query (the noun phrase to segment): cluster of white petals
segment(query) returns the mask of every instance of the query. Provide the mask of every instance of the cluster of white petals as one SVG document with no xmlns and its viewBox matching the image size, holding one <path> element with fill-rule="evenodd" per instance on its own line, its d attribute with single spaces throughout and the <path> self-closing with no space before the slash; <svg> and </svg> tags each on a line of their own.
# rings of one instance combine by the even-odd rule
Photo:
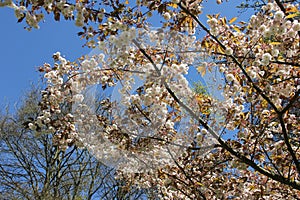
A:
<svg viewBox="0 0 300 200">
<path fill-rule="evenodd" d="M 171 108 L 177 103 L 168 91 L 167 88 L 173 91 L 174 95 L 189 106 L 195 106 L 194 92 L 192 91 L 186 76 L 189 70 L 189 65 L 193 63 L 197 54 L 182 53 L 181 57 L 182 63 L 165 64 L 162 56 L 157 55 L 154 61 L 145 59 L 137 65 L 135 53 L 140 50 L 133 40 L 143 47 L 163 52 L 169 44 L 173 42 L 167 49 L 172 52 L 180 51 L 184 52 L 194 48 L 195 37 L 182 34 L 177 35 L 171 32 L 159 30 L 137 30 L 133 28 L 127 29 L 123 27 L 122 23 L 109 24 L 110 28 L 125 29 L 117 35 L 110 36 L 109 40 L 98 43 L 101 53 L 88 57 L 81 61 L 78 67 L 72 66 L 70 62 L 63 58 L 59 52 L 55 53 L 53 57 L 57 62 L 53 68 L 47 65 L 44 76 L 47 80 L 48 84 L 44 99 L 48 105 L 45 110 L 50 116 L 44 113 L 39 118 L 47 124 L 53 124 L 54 114 L 65 112 L 59 108 L 63 102 L 69 102 L 72 108 L 66 123 L 62 122 L 59 126 L 49 125 L 50 129 L 60 129 L 58 138 L 63 138 L 67 131 L 72 131 L 72 136 L 66 137 L 65 146 L 73 142 L 82 143 L 100 159 L 111 164 L 118 163 L 118 167 L 122 168 L 124 172 L 128 172 L 153 169 L 173 162 L 174 155 L 180 155 L 182 150 L 190 144 L 195 136 L 186 136 L 187 129 L 182 127 L 183 132 L 179 133 L 179 128 L 175 128 L 176 118 L 170 111 L 176 108 L 177 112 L 182 112 L 182 120 L 186 114 L 178 107 Z M 104 126 L 99 123 L 95 109 L 95 94 L 87 94 L 88 88 L 94 85 L 114 87 L 117 83 L 118 87 L 117 92 L 120 96 L 119 102 L 111 102 L 112 108 L 110 112 L 113 122 Z M 140 143 L 150 137 L 157 138 L 166 142 L 153 141 L 151 147 L 143 146 L 139 147 Z M 187 118 L 184 123 L 187 128 L 192 122 Z M 167 145 L 166 141 L 172 141 L 175 145 Z M 133 153 L 129 148 L 137 148 L 137 152 Z M 137 83 L 141 84 L 139 88 L 134 88 Z M 152 42 L 148 43 L 148 36 Z"/>
</svg>

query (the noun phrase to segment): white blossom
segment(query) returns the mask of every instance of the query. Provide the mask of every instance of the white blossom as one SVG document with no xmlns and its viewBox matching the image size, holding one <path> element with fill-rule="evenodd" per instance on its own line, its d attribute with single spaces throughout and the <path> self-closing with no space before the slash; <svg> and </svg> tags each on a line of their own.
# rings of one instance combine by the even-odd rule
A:
<svg viewBox="0 0 300 200">
<path fill-rule="evenodd" d="M 165 12 L 163 15 L 164 19 L 166 20 L 170 20 L 171 18 L 171 16 L 169 12 Z"/>
<path fill-rule="evenodd" d="M 74 95 L 73 99 L 75 102 L 79 102 L 80 103 L 84 100 L 84 96 L 81 94 L 77 94 L 75 95 Z"/>
</svg>

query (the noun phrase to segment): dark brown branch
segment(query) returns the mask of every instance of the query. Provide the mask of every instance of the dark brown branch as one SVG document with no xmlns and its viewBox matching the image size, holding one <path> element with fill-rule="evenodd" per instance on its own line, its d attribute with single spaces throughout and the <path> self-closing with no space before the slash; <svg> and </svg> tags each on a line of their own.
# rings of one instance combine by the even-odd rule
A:
<svg viewBox="0 0 300 200">
<path fill-rule="evenodd" d="M 288 132 L 286 128 L 285 121 L 284 123 L 283 116 L 285 114 L 281 113 L 279 114 L 278 115 L 279 119 L 282 130 L 283 135 L 284 137 L 284 141 L 290 154 L 291 154 L 293 160 L 296 166 L 296 168 L 298 172 L 299 174 L 300 172 L 300 167 L 299 162 L 296 155 L 291 146 L 289 139 Z"/>
<path fill-rule="evenodd" d="M 272 60 L 269 62 L 277 64 L 281 64 L 290 65 L 296 67 L 300 67 L 300 63 L 291 62 L 281 61 L 276 60 Z"/>
<path fill-rule="evenodd" d="M 286 10 L 283 5 L 280 1 L 281 0 L 275 0 L 276 3 L 284 14 L 286 15 Z"/>
<path fill-rule="evenodd" d="M 283 114 L 290 109 L 295 102 L 299 99 L 300 91 L 300 89 L 298 89 L 298 90 L 291 99 L 288 105 L 287 105 L 282 109 L 281 114 Z"/>
</svg>

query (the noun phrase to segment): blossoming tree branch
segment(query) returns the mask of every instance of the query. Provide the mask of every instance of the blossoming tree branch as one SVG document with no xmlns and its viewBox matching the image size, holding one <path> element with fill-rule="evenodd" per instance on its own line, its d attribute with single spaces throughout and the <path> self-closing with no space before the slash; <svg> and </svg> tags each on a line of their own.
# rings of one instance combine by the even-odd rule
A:
<svg viewBox="0 0 300 200">
<path fill-rule="evenodd" d="M 156 188 L 159 198 L 170 199 L 225 199 L 229 198 L 244 199 L 288 199 L 300 197 L 300 153 L 299 96 L 300 92 L 299 47 L 300 16 L 298 1 L 264 0 L 256 12 L 247 22 L 241 21 L 236 17 L 229 19 L 221 14 L 213 13 L 207 16 L 207 21 L 203 21 L 202 11 L 205 4 L 200 0 L 153 0 L 121 1 L 117 0 L 89 1 L 81 0 L 75 1 L 19 1 L 3 0 L 0 5 L 13 8 L 19 22 L 26 21 L 27 29 L 38 28 L 46 14 L 53 14 L 55 20 L 75 20 L 75 25 L 83 28 L 77 35 L 86 40 L 87 46 L 100 52 L 89 56 L 84 56 L 76 61 L 69 61 L 58 52 L 53 55 L 54 65 L 46 63 L 39 69 L 47 81 L 47 86 L 43 92 L 40 104 L 42 111 L 37 119 L 29 124 L 30 128 L 37 131 L 55 132 L 54 142 L 63 150 L 72 145 L 85 146 L 99 158 L 116 167 L 117 175 L 130 183 L 134 183 L 141 187 Z M 188 78 L 191 68 L 198 70 L 198 74 L 191 74 L 198 79 L 208 73 L 222 75 L 221 82 L 210 76 L 219 92 L 216 97 L 209 92 L 196 92 Z M 115 100 L 109 97 L 96 101 L 86 94 L 90 86 L 97 86 L 99 92 L 117 90 L 121 100 Z M 69 113 L 63 114 L 62 109 L 69 108 Z M 159 26 L 154 21 L 160 21 Z"/>
</svg>

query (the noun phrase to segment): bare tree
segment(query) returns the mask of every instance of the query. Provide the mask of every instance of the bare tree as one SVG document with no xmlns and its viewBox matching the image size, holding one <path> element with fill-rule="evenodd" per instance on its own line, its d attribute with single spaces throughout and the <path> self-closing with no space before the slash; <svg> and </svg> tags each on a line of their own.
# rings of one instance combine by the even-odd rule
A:
<svg viewBox="0 0 300 200">
<path fill-rule="evenodd" d="M 114 179 L 115 170 L 112 168 L 103 164 L 90 154 L 86 149 L 73 146 L 64 151 L 58 148 L 53 141 L 54 133 L 50 134 L 36 133 L 31 131 L 26 127 L 29 121 L 37 116 L 39 94 L 38 89 L 33 89 L 27 96 L 25 100 L 17 111 L 16 116 L 12 117 L 7 114 L 2 114 L 0 118 L 0 199 L 35 199 L 39 200 L 48 199 L 66 199 L 70 200 L 89 199 L 140 199 L 146 192 L 133 187 L 125 187 L 124 182 Z"/>
</svg>

